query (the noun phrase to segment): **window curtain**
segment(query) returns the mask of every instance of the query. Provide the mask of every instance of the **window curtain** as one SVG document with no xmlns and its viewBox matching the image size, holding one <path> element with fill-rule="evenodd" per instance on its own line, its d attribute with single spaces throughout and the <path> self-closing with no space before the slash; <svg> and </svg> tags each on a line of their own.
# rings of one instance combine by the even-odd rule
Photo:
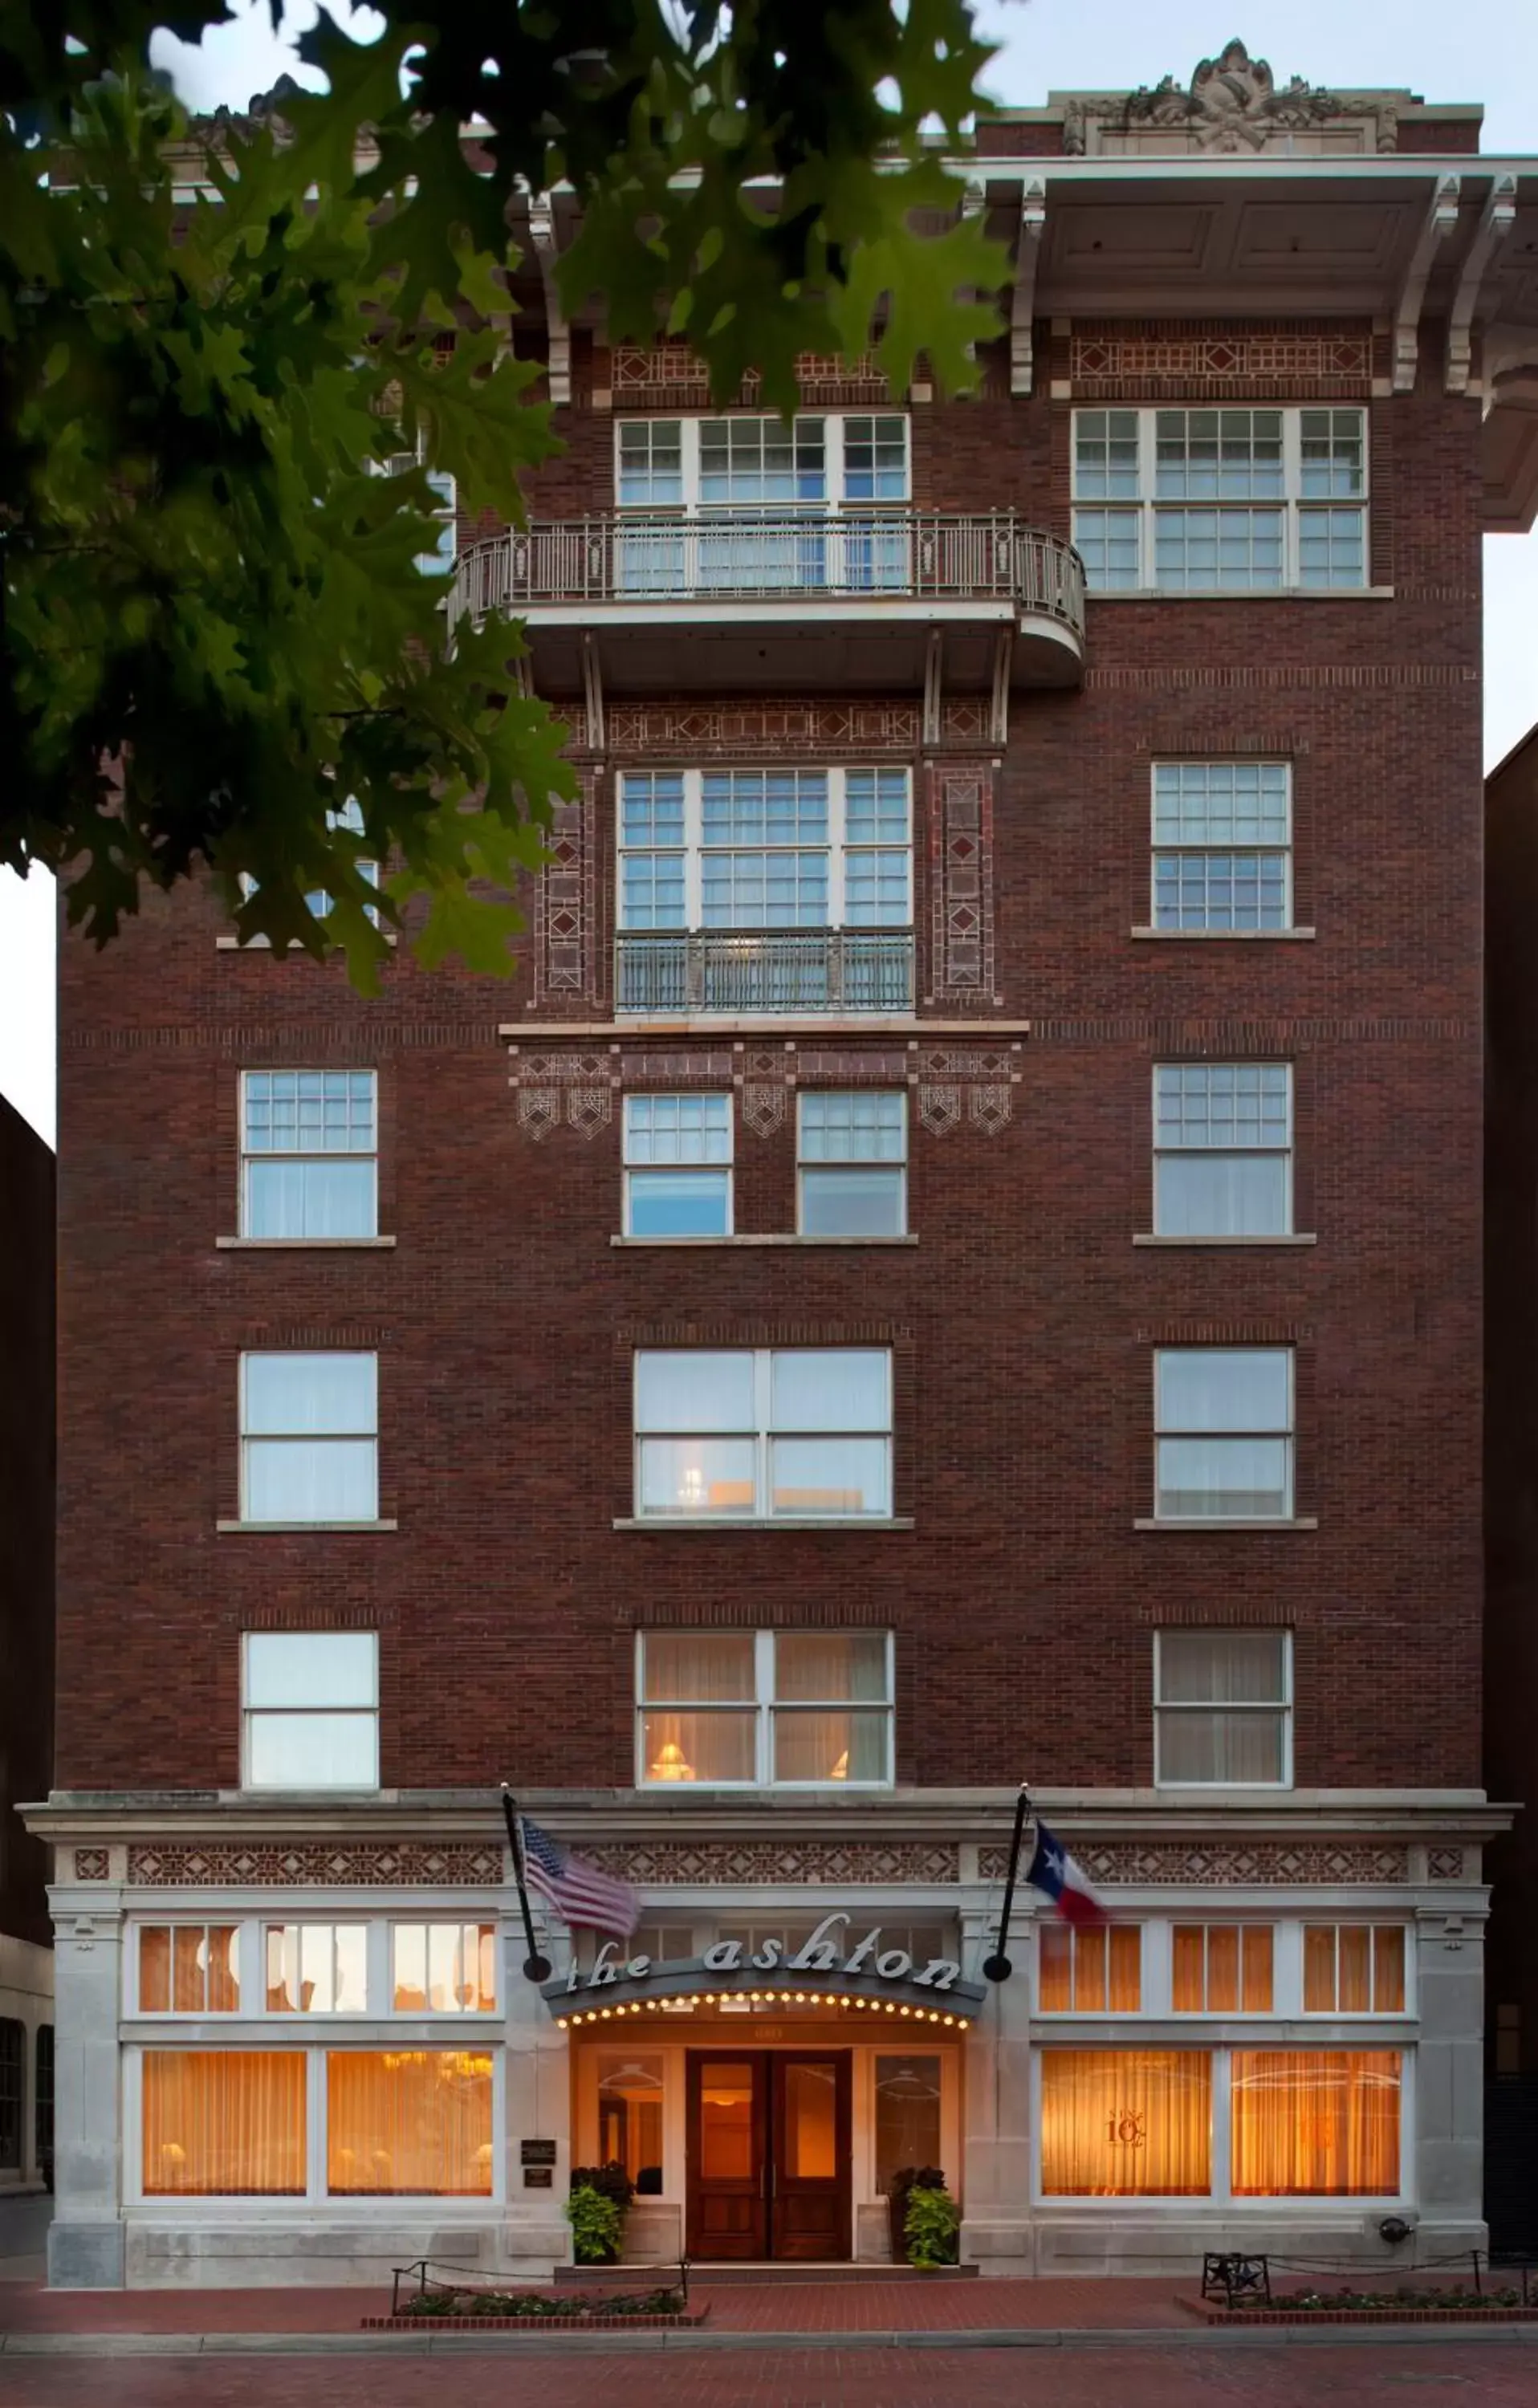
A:
<svg viewBox="0 0 1538 2408">
<path fill-rule="evenodd" d="M 1212 2059 L 1207 2053 L 1192 2051 L 1048 2050 L 1042 2052 L 1042 2186 L 1046 2195 L 1111 2197 L 1201 2196 L 1211 2189 Z"/>
<path fill-rule="evenodd" d="M 306 2058 L 301 2053 L 147 2051 L 143 2060 L 143 2186 L 146 2196 L 303 2196 L 306 2190 Z"/>
<path fill-rule="evenodd" d="M 492 2060 L 488 2055 L 453 2051 L 366 2053 L 347 2051 L 327 2056 L 328 2135 L 327 2188 L 331 2195 L 489 2196 L 493 2188 Z"/>
<path fill-rule="evenodd" d="M 1235 2052 L 1232 2062 L 1232 2186 L 1235 2196 L 1393 2196 L 1399 2192 L 1401 2059 L 1399 2051 Z"/>
</svg>

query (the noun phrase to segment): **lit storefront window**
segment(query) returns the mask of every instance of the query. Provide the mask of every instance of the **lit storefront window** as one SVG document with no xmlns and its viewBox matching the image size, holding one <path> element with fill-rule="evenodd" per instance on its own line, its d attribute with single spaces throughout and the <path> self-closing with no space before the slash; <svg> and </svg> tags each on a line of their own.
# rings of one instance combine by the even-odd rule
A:
<svg viewBox="0 0 1538 2408">
<path fill-rule="evenodd" d="M 1211 2191 L 1212 2058 L 1196 2051 L 1048 2050 L 1042 2053 L 1042 2188 L 1044 2195 L 1114 2197 L 1201 2196 Z"/>
<path fill-rule="evenodd" d="M 888 2191 L 892 2175 L 898 2168 L 934 2166 L 941 2164 L 941 2064 L 938 2055 L 878 2056 L 875 2064 L 875 2124 L 876 2191 L 884 2195 Z"/>
<path fill-rule="evenodd" d="M 663 2108 L 665 2088 L 663 2057 L 655 2055 L 619 2054 L 601 2057 L 598 2071 L 598 2159 L 605 2164 L 615 2160 L 623 2165 L 640 2196 L 659 2196 L 664 2188 Z"/>
<path fill-rule="evenodd" d="M 1232 2062 L 1232 2189 L 1235 2196 L 1391 2196 L 1399 2193 L 1401 2060 L 1399 2051 L 1235 2052 Z"/>
<path fill-rule="evenodd" d="M 143 2065 L 143 2188 L 146 2196 L 303 2196 L 306 2189 L 306 2060 L 303 2053 L 169 2051 L 146 2051 Z"/>
<path fill-rule="evenodd" d="M 1040 2013 L 1135 2013 L 1141 2006 L 1141 1928 L 1133 1924 L 1076 1930 L 1062 1924 L 1042 1925 L 1040 1934 L 1039 2004 Z"/>
<path fill-rule="evenodd" d="M 1270 1926 L 1176 1925 L 1172 1936 L 1172 2011 L 1178 2014 L 1271 2013 L 1273 2003 L 1273 1934 Z"/>
<path fill-rule="evenodd" d="M 326 2186 L 329 2195 L 491 2196 L 493 2186 L 492 2060 L 489 2055 L 456 2051 L 361 2052 L 328 2053 L 326 2063 L 327 2126 Z"/>
<path fill-rule="evenodd" d="M 1352 2014 L 1403 2013 L 1405 2003 L 1405 1934 L 1402 1927 L 1355 1925 L 1307 1925 L 1303 1931 L 1304 2013 Z"/>
</svg>

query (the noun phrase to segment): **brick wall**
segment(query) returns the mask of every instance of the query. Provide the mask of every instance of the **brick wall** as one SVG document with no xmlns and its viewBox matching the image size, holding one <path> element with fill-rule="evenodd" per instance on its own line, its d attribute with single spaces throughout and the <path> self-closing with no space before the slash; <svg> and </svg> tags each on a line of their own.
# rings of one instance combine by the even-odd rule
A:
<svg viewBox="0 0 1538 2408">
<path fill-rule="evenodd" d="M 153 906 L 105 957 L 65 944 L 61 1783 L 225 1786 L 237 1779 L 237 1632 L 257 1624 L 352 1621 L 381 1628 L 385 1783 L 622 1784 L 629 1778 L 632 1636 L 640 1620 L 880 1623 L 898 1633 L 898 1777 L 914 1782 L 1149 1782 L 1151 1630 L 1163 1621 L 1288 1623 L 1297 1629 L 1299 1784 L 1474 1784 L 1479 1778 L 1480 918 L 1477 401 L 1445 400 L 1430 379 L 1374 415 L 1374 558 L 1394 599 L 1092 602 L 1083 693 L 1017 696 L 1005 753 L 951 739 L 991 780 L 996 993 L 973 1017 L 1028 1024 L 1001 1109 L 935 1132 L 913 1113 L 910 1250 L 616 1250 L 622 1053 L 592 1073 L 593 1115 L 535 1135 L 521 1118 L 499 1023 L 560 1018 L 525 959 L 505 987 L 397 958 L 380 999 L 361 1002 L 324 967 L 215 950 L 217 917 L 196 896 Z M 611 1527 L 629 1512 L 628 1363 L 640 1332 L 755 1342 L 790 1329 L 822 1340 L 881 1334 L 897 1352 L 899 1531 L 634 1532 Z M 1297 1062 L 1301 1250 L 1147 1251 L 1151 1065 L 1197 1051 Z M 1298 1347 L 1300 1508 L 1317 1530 L 1215 1534 L 1135 1531 L 1151 1500 L 1151 1348 L 1237 1333 Z M 1296 761 L 1299 915 L 1313 941 L 1224 945 L 1146 942 L 1150 757 L 1204 751 L 1286 753 Z M 237 1354 L 306 1334 L 380 1349 L 382 1505 L 395 1534 L 215 1535 L 235 1504 Z M 235 1092 L 241 1065 L 377 1064 L 385 1122 L 381 1217 L 395 1252 L 280 1255 L 214 1251 L 235 1224 Z M 1010 403 L 995 373 L 985 400 L 913 412 L 916 498 L 947 509 L 1009 504 L 1067 534 L 1069 408 L 1045 397 Z M 793 1227 L 793 1112 L 737 1130 L 739 1229 Z M 610 506 L 611 418 L 583 406 L 562 414 L 570 450 L 539 481 L 539 517 Z M 608 953 L 612 831 L 608 771 L 595 786 L 594 947 Z M 921 842 L 916 922 L 927 946 L 932 897 Z M 602 379 L 579 339 L 578 394 Z"/>
</svg>

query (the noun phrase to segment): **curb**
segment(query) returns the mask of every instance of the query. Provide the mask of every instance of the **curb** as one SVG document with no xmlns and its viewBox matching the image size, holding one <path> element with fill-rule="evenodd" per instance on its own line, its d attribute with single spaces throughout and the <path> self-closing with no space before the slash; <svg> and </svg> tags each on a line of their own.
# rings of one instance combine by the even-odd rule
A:
<svg viewBox="0 0 1538 2408">
<path fill-rule="evenodd" d="M 1442 2325 L 1225 2328 L 1118 2329 L 1013 2328 L 806 2333 L 711 2329 L 576 2332 L 552 2337 L 470 2332 L 414 2334 L 375 2332 L 155 2334 L 117 2332 L 0 2334 L 0 2358 L 258 2356 L 331 2357 L 354 2355 L 411 2357 L 468 2354 L 621 2355 L 710 2351 L 728 2354 L 1040 2349 L 1160 2351 L 1330 2347 L 1413 2344 L 1426 2346 L 1506 2344 L 1538 2351 L 1538 2325 Z"/>
</svg>

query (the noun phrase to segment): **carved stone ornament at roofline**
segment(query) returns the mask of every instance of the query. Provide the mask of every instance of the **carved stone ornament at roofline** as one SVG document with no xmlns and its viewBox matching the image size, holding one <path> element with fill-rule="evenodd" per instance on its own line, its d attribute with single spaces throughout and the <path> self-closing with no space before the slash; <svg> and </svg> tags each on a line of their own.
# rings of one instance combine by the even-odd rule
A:
<svg viewBox="0 0 1538 2408">
<path fill-rule="evenodd" d="M 1146 130 L 1186 134 L 1194 149 L 1221 153 L 1260 150 L 1274 137 L 1319 126 L 1330 121 L 1374 119 L 1376 149 L 1391 152 L 1397 143 L 1397 114 L 1387 94 L 1341 96 L 1296 78 L 1278 90 L 1269 62 L 1251 59 L 1243 41 L 1230 39 L 1216 59 L 1202 59 L 1185 91 L 1168 75 L 1155 88 L 1142 87 L 1124 95 L 1085 95 L 1069 100 L 1065 112 L 1063 145 L 1070 155 L 1085 151 L 1091 123 L 1123 134 Z"/>
</svg>

